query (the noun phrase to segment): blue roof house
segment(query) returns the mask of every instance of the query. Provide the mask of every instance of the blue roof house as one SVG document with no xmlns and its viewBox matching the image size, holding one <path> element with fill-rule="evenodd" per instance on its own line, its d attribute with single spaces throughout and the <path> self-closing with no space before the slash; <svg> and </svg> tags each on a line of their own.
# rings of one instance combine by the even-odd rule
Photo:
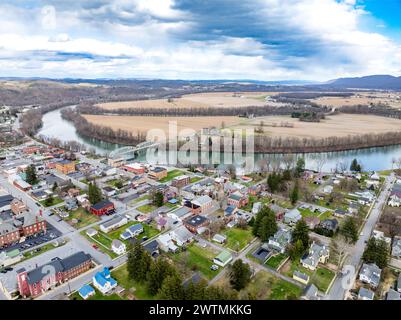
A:
<svg viewBox="0 0 401 320">
<path fill-rule="evenodd" d="M 86 284 L 86 285 L 79 289 L 78 292 L 81 297 L 85 300 L 86 300 L 92 296 L 95 295 L 95 289 L 91 286 L 88 284 Z"/>
<path fill-rule="evenodd" d="M 108 294 L 113 289 L 117 286 L 117 281 L 111 277 L 109 269 L 105 267 L 102 272 L 97 272 L 93 277 L 93 285 L 103 294 Z"/>
</svg>

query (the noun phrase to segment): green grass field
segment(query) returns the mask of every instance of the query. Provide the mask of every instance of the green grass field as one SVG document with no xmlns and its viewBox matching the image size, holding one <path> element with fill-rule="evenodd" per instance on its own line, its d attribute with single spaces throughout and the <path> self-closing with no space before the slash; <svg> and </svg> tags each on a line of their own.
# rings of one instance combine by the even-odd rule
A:
<svg viewBox="0 0 401 320">
<path fill-rule="evenodd" d="M 185 175 L 185 172 L 176 169 L 168 172 L 166 177 L 158 181 L 161 183 L 165 183 L 169 181 L 170 181 L 176 177 L 183 175 Z"/>
<path fill-rule="evenodd" d="M 111 276 L 118 282 L 118 284 L 127 290 L 131 290 L 137 299 L 144 300 L 152 300 L 156 298 L 156 297 L 149 294 L 148 295 L 147 289 L 145 284 L 139 283 L 136 282 L 129 278 L 128 272 L 126 267 L 127 265 L 125 264 L 120 267 L 116 269 L 111 272 Z"/>
<path fill-rule="evenodd" d="M 23 257 L 24 257 L 20 262 L 34 257 L 44 253 L 45 252 L 49 251 L 62 246 L 67 243 L 59 244 L 58 246 L 54 246 L 53 243 L 47 243 L 47 244 L 37 249 L 36 249 L 23 253 Z M 39 249 L 41 250 L 39 251 L 35 251 Z"/>
<path fill-rule="evenodd" d="M 154 205 L 150 204 L 146 204 L 139 207 L 135 209 L 137 209 L 137 210 L 143 213 L 149 213 L 157 209 L 158 208 Z"/>
<path fill-rule="evenodd" d="M 226 246 L 231 249 L 237 251 L 239 251 L 244 248 L 247 244 L 251 242 L 254 237 L 251 228 L 243 229 L 237 228 L 233 227 L 235 228 L 227 229 L 224 233 L 224 235 L 228 237 L 227 238 Z"/>
<path fill-rule="evenodd" d="M 100 221 L 100 218 L 97 216 L 88 212 L 88 211 L 81 207 L 77 209 L 69 212 L 69 217 L 65 220 L 70 222 L 73 219 L 77 219 L 79 223 L 72 225 L 77 229 L 79 229 L 94 223 Z"/>
<path fill-rule="evenodd" d="M 193 244 L 193 245 L 188 246 L 186 251 L 174 254 L 169 254 L 169 256 L 172 260 L 176 262 L 178 266 L 184 274 L 186 278 L 192 271 L 198 271 L 208 279 L 210 280 L 222 270 L 222 267 L 215 271 L 209 269 L 213 264 L 213 259 L 219 254 L 213 250 L 209 248 L 202 248 L 198 246 Z"/>
<path fill-rule="evenodd" d="M 280 254 L 275 255 L 270 257 L 266 262 L 265 264 L 270 267 L 276 270 L 280 265 L 288 256 L 280 253 Z"/>
<path fill-rule="evenodd" d="M 319 267 L 315 272 L 312 277 L 310 281 L 315 284 L 320 291 L 325 292 L 326 292 L 331 282 L 335 275 L 336 274 L 332 271 L 326 268 Z"/>
<path fill-rule="evenodd" d="M 56 196 L 57 197 L 53 197 L 53 200 L 51 204 L 47 204 L 47 200 L 46 199 L 44 200 L 39 201 L 41 205 L 43 205 L 45 207 L 49 207 L 54 206 L 63 202 L 64 202 L 64 200 Z"/>
</svg>

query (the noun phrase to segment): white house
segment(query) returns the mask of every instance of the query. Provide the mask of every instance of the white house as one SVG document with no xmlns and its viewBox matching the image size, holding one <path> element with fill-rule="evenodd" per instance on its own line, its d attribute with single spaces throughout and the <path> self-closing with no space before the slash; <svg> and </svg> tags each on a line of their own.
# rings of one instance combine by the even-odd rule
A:
<svg viewBox="0 0 401 320">
<path fill-rule="evenodd" d="M 182 246 L 187 243 L 191 242 L 193 240 L 194 236 L 186 227 L 182 226 L 181 226 L 170 232 L 172 238 L 178 246 Z"/>
<path fill-rule="evenodd" d="M 310 247 L 308 255 L 304 258 L 301 258 L 301 262 L 303 266 L 304 267 L 313 271 L 316 270 L 317 267 L 319 263 L 323 263 L 324 264 L 328 261 L 329 257 L 329 249 L 324 245 L 320 245 L 314 242 L 313 242 Z"/>
<path fill-rule="evenodd" d="M 100 230 L 104 232 L 105 233 L 107 233 L 113 230 L 115 230 L 127 224 L 128 222 L 127 218 L 124 216 L 117 216 L 106 222 L 101 224 L 100 225 Z"/>
<path fill-rule="evenodd" d="M 295 208 L 285 213 L 284 218 L 284 222 L 288 224 L 293 225 L 297 223 L 298 221 L 302 219 L 302 216 L 300 212 L 297 208 Z"/>
<path fill-rule="evenodd" d="M 114 239 L 112 242 L 111 249 L 112 247 L 112 251 L 118 255 L 121 255 L 126 253 L 126 245 L 124 243 L 117 239 Z"/>
<path fill-rule="evenodd" d="M 178 247 L 175 245 L 173 240 L 170 234 L 161 234 L 157 239 L 158 244 L 159 242 L 160 249 L 166 252 L 176 252 L 178 251 Z"/>
<path fill-rule="evenodd" d="M 111 292 L 117 285 L 117 281 L 111 277 L 109 269 L 105 267 L 102 272 L 98 272 L 94 275 L 92 279 L 94 287 L 98 289 L 102 294 L 107 294 Z"/>
</svg>

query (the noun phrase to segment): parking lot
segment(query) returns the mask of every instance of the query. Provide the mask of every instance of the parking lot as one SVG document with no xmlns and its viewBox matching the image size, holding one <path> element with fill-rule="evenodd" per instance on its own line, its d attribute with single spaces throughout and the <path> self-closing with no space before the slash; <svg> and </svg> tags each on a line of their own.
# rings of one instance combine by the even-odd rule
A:
<svg viewBox="0 0 401 320">
<path fill-rule="evenodd" d="M 13 250 L 15 249 L 19 249 L 20 251 L 24 251 L 53 240 L 58 238 L 61 236 L 61 232 L 56 229 L 55 227 L 48 223 L 47 224 L 47 229 L 46 234 L 41 233 L 30 237 L 25 240 L 24 242 L 15 244 L 6 248 L 3 249 L 8 252 Z"/>
</svg>

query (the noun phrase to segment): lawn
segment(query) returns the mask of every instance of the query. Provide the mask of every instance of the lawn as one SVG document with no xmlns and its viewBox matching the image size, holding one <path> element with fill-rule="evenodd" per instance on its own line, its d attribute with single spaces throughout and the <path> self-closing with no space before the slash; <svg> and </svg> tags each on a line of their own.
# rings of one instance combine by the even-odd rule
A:
<svg viewBox="0 0 401 320">
<path fill-rule="evenodd" d="M 271 289 L 271 293 L 268 299 L 271 300 L 295 300 L 299 298 L 302 292 L 302 289 L 294 284 L 281 279 L 278 279 L 278 280 L 274 282 Z"/>
<path fill-rule="evenodd" d="M 195 183 L 203 179 L 205 177 L 191 177 L 190 179 L 190 183 Z"/>
<path fill-rule="evenodd" d="M 315 212 L 310 210 L 309 208 L 307 209 L 298 208 L 298 209 L 301 214 L 303 218 L 310 217 L 318 217 L 320 214 L 320 212 Z"/>
<path fill-rule="evenodd" d="M 176 177 L 183 175 L 185 175 L 185 172 L 176 169 L 168 172 L 166 177 L 158 181 L 161 183 L 165 183 L 175 178 Z"/>
<path fill-rule="evenodd" d="M 143 223 L 142 226 L 143 226 L 144 232 L 137 236 L 137 240 L 145 236 L 149 239 L 153 237 L 159 233 L 159 230 L 150 225 Z M 133 221 L 128 223 L 128 224 L 108 233 L 107 234 L 106 236 L 112 239 L 117 239 L 121 240 L 120 236 L 124 231 L 125 233 L 125 229 L 131 226 L 139 223 L 140 222 Z M 103 233 L 100 230 L 99 233 Z"/>
<path fill-rule="evenodd" d="M 335 275 L 336 274 L 332 271 L 326 268 L 318 267 L 316 271 L 311 278 L 311 283 L 314 283 L 319 290 L 325 293 L 327 290 L 331 282 Z"/>
<path fill-rule="evenodd" d="M 63 202 L 64 200 L 58 197 L 53 197 L 52 199 L 52 203 L 50 204 L 45 203 L 48 201 L 46 199 L 44 200 L 39 201 L 41 205 L 42 204 L 45 207 L 49 207 L 54 206 Z"/>
<path fill-rule="evenodd" d="M 149 200 L 150 199 L 150 195 L 146 195 L 139 197 L 136 199 L 131 202 L 133 203 L 137 203 L 145 200 Z"/>
<path fill-rule="evenodd" d="M 69 211 L 69 217 L 64 220 L 69 221 L 70 225 L 73 219 L 77 219 L 79 222 L 73 225 L 76 229 L 79 229 L 97 222 L 101 219 L 97 216 L 88 212 L 83 208 L 81 207 L 75 210 Z"/>
<path fill-rule="evenodd" d="M 157 206 L 150 204 L 147 204 L 143 205 L 135 209 L 143 213 L 149 213 L 157 209 Z"/>
<path fill-rule="evenodd" d="M 265 271 L 258 271 L 255 275 L 251 280 L 247 287 L 240 292 L 240 297 L 247 299 L 251 296 L 256 298 L 258 300 L 282 300 L 297 299 L 300 297 L 302 290 L 301 288 L 293 284 L 279 278 Z M 222 285 L 224 287 L 230 286 L 229 285 L 228 277 L 225 275 L 224 279 L 216 284 Z"/>
<path fill-rule="evenodd" d="M 282 253 L 272 256 L 267 260 L 265 264 L 275 270 L 277 270 L 277 269 L 284 260 L 287 259 L 288 256 L 285 254 L 281 254 Z"/>
<path fill-rule="evenodd" d="M 227 236 L 227 240 L 226 245 L 227 247 L 233 250 L 239 251 L 242 250 L 254 237 L 251 228 L 243 229 L 237 228 L 233 228 L 227 229 L 224 233 L 225 236 Z"/>
<path fill-rule="evenodd" d="M 290 260 L 283 268 L 283 273 L 289 277 L 293 277 L 293 272 L 297 270 L 307 275 L 311 278 L 309 283 L 315 284 L 318 289 L 323 292 L 327 292 L 326 291 L 336 273 L 326 268 L 318 266 L 318 268 L 314 271 L 304 268 L 299 261 L 295 262 Z M 288 264 L 290 264 L 290 268 L 288 268 Z M 284 269 L 288 269 L 285 272 Z"/>
<path fill-rule="evenodd" d="M 192 271 L 199 271 L 209 280 L 216 276 L 222 269 L 221 267 L 216 271 L 211 270 L 210 268 L 213 264 L 213 260 L 218 254 L 218 252 L 209 248 L 202 248 L 194 244 L 187 247 L 186 251 L 174 254 L 169 254 L 169 256 L 173 261 L 177 263 L 178 268 L 184 273 L 184 278 L 189 277 Z"/>
<path fill-rule="evenodd" d="M 120 267 L 116 269 L 111 272 L 111 276 L 117 281 L 120 286 L 124 287 L 127 291 L 131 289 L 131 290 L 137 299 L 144 300 L 151 300 L 155 299 L 155 296 L 150 295 L 147 291 L 146 285 L 141 283 L 141 284 L 136 282 L 129 278 L 129 277 L 126 264 L 125 264 Z"/>
<path fill-rule="evenodd" d="M 94 295 L 86 300 L 122 300 L 120 296 L 114 293 L 115 294 L 108 295 L 104 295 L 95 288 L 95 295 Z M 70 296 L 70 300 L 83 300 L 83 298 L 79 295 L 78 291 L 77 291 Z"/>
<path fill-rule="evenodd" d="M 86 230 L 85 230 L 80 233 L 80 234 L 84 236 L 87 239 L 93 244 L 95 244 L 98 248 L 97 250 L 104 253 L 108 255 L 113 259 L 117 257 L 118 255 L 111 250 L 111 245 L 112 239 L 111 239 L 100 232 L 96 235 L 94 237 L 90 237 L 86 234 Z"/>
</svg>

